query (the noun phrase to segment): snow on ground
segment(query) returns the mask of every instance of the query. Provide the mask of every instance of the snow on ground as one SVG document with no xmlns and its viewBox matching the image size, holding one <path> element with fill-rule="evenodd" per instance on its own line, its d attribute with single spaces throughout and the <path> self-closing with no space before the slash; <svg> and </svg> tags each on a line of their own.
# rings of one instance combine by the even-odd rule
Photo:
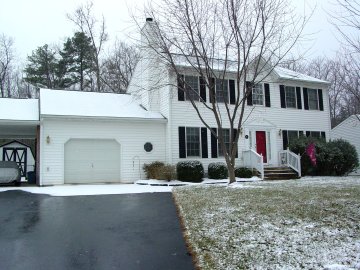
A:
<svg viewBox="0 0 360 270">
<path fill-rule="evenodd" d="M 0 191 L 15 190 L 20 190 L 37 194 L 46 194 L 54 196 L 67 196 L 90 195 L 95 195 L 118 194 L 146 193 L 163 192 L 171 192 L 172 187 L 164 186 L 146 186 L 131 184 L 100 184 L 96 185 L 61 185 L 57 186 L 37 187 L 0 187 Z"/>
<path fill-rule="evenodd" d="M 173 191 L 175 200 L 178 205 L 185 229 L 185 236 L 192 250 L 201 269 L 318 269 L 341 270 L 360 269 L 360 178 L 352 177 L 306 177 L 299 180 L 281 181 L 262 181 L 247 183 L 236 183 L 229 186 L 222 186 L 206 185 L 190 187 L 176 187 Z"/>
</svg>

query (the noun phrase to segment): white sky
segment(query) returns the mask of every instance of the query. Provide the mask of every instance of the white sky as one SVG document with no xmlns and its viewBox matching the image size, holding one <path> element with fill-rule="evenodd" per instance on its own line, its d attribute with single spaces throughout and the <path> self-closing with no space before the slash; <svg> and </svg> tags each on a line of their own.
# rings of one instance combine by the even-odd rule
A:
<svg viewBox="0 0 360 270">
<path fill-rule="evenodd" d="M 24 62 L 27 56 L 38 47 L 47 44 L 62 44 L 66 37 L 71 37 L 75 28 L 74 24 L 67 19 L 66 14 L 71 13 L 82 3 L 87 2 L 84 0 L 0 0 L 0 34 L 4 34 L 13 38 L 15 42 L 15 47 L 20 61 Z M 305 30 L 305 34 L 312 34 L 309 41 L 305 44 L 304 48 L 309 48 L 306 55 L 308 59 L 318 56 L 333 56 L 340 45 L 334 34 L 334 27 L 330 24 L 327 12 L 334 9 L 334 5 L 330 4 L 331 0 L 290 0 L 299 12 L 303 13 L 304 11 L 308 13 L 311 7 L 317 6 L 313 15 Z M 130 32 L 137 30 L 130 16 L 130 11 L 142 10 L 146 0 L 94 0 L 94 10 L 99 17 L 103 14 L 105 18 L 110 40 L 109 44 L 117 38 L 126 41 Z"/>
</svg>

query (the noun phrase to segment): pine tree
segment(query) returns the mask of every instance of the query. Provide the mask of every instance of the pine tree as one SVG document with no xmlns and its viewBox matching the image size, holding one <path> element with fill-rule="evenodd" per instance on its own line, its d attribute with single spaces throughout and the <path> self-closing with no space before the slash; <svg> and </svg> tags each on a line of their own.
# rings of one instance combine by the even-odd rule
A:
<svg viewBox="0 0 360 270">
<path fill-rule="evenodd" d="M 84 90 L 88 87 L 91 81 L 91 72 L 94 68 L 93 63 L 94 48 L 91 42 L 91 38 L 87 37 L 85 33 L 81 32 L 76 32 L 72 38 L 68 38 L 64 45 L 63 49 L 60 53 L 62 58 L 59 63 L 63 68 L 66 68 L 66 76 L 69 80 L 71 85 L 79 85 L 80 90 Z"/>
</svg>

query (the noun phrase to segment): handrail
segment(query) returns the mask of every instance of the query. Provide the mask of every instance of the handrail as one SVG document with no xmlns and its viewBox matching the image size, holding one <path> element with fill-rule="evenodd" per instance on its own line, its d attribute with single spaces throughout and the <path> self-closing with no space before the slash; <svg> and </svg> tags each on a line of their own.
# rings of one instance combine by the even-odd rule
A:
<svg viewBox="0 0 360 270">
<path fill-rule="evenodd" d="M 263 156 L 259 154 L 252 149 L 248 149 L 250 150 L 244 150 L 243 152 L 243 156 L 244 166 L 249 167 L 253 169 L 255 169 L 259 171 L 261 175 L 261 179 L 264 179 L 264 171 Z"/>
<path fill-rule="evenodd" d="M 279 161 L 281 166 L 287 166 L 291 168 L 297 172 L 299 177 L 301 177 L 301 158 L 300 154 L 296 154 L 293 152 L 289 150 L 289 148 L 286 150 L 279 151 Z"/>
</svg>

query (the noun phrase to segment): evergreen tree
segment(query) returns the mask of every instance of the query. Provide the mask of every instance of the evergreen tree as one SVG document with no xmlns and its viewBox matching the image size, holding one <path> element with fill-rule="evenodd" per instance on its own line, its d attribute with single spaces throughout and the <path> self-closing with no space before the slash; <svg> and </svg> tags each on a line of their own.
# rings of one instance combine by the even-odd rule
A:
<svg viewBox="0 0 360 270">
<path fill-rule="evenodd" d="M 83 90 L 87 88 L 91 82 L 91 71 L 94 70 L 93 61 L 93 57 L 95 49 L 91 42 L 91 38 L 86 36 L 86 34 L 82 32 L 76 32 L 72 38 L 68 38 L 64 45 L 63 49 L 60 53 L 62 58 L 59 62 L 59 67 L 66 69 L 66 77 L 69 81 L 70 85 L 79 85 L 80 90 Z"/>
<path fill-rule="evenodd" d="M 25 81 L 29 83 L 38 87 L 45 87 L 51 89 L 62 88 L 66 88 L 68 85 L 67 81 L 65 77 L 66 69 L 60 66 L 57 57 L 57 52 L 49 47 L 46 43 L 44 46 L 39 47 L 34 51 L 33 51 L 31 56 L 28 56 L 28 63 L 24 71 L 26 76 Z"/>
</svg>

